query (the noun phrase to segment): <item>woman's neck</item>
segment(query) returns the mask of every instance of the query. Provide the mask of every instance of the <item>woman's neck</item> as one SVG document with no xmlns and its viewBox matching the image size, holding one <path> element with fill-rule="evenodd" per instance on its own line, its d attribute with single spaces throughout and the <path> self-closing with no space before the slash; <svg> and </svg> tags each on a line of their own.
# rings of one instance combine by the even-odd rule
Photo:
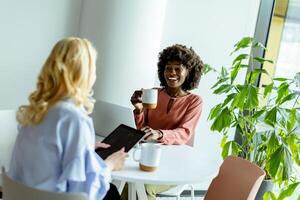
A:
<svg viewBox="0 0 300 200">
<path fill-rule="evenodd" d="M 181 89 L 183 88 L 174 88 L 166 87 L 166 91 L 169 96 L 174 97 L 179 97 L 184 96 L 188 94 L 189 93 L 183 90 Z"/>
</svg>

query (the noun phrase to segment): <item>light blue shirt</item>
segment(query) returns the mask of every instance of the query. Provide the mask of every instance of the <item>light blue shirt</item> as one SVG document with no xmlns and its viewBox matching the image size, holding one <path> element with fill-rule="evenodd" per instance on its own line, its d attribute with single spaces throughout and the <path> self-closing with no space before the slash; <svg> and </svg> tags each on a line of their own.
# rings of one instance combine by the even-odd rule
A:
<svg viewBox="0 0 300 200">
<path fill-rule="evenodd" d="M 110 172 L 105 163 L 94 151 L 95 140 L 94 129 L 92 119 L 85 114 L 82 109 L 76 107 L 71 100 L 60 102 L 50 109 L 41 123 L 35 126 L 19 126 L 19 133 L 15 145 L 10 166 L 9 173 L 11 178 L 32 187 L 45 190 L 59 192 L 84 192 L 88 194 L 89 199 L 96 200 L 102 199 L 109 188 L 110 176 Z"/>
</svg>

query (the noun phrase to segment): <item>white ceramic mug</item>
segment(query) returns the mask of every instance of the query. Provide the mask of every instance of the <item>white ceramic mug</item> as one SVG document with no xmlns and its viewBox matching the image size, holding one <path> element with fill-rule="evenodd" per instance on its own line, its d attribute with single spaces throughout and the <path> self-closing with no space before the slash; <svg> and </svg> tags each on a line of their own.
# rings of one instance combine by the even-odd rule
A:
<svg viewBox="0 0 300 200">
<path fill-rule="evenodd" d="M 158 91 L 157 89 L 142 89 L 142 99 L 143 107 L 147 109 L 155 109 L 157 105 Z"/>
<path fill-rule="evenodd" d="M 142 143 L 144 144 L 140 144 L 139 147 L 134 150 L 133 155 L 133 159 L 138 162 L 139 162 L 139 166 L 141 170 L 150 172 L 156 170 L 159 166 L 161 154 L 161 147 L 159 144 L 147 143 Z M 137 153 L 140 152 L 139 154 Z"/>
</svg>

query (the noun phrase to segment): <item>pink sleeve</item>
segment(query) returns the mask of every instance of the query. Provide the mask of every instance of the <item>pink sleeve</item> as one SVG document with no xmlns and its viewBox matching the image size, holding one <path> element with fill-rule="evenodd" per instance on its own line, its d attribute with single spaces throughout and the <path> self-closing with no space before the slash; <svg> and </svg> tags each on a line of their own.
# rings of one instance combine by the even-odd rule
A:
<svg viewBox="0 0 300 200">
<path fill-rule="evenodd" d="M 134 118 L 136 126 L 137 129 L 141 129 L 144 125 L 144 112 L 143 112 L 139 114 L 134 113 Z"/>
<path fill-rule="evenodd" d="M 163 137 L 160 141 L 164 143 L 165 144 L 175 144 L 179 145 L 182 144 L 186 144 L 195 132 L 195 129 L 202 112 L 202 107 L 203 103 L 201 98 L 198 99 L 198 100 L 190 104 L 190 105 L 185 114 L 185 116 L 182 121 L 178 127 L 178 128 L 170 130 L 161 130 L 163 133 Z"/>
</svg>

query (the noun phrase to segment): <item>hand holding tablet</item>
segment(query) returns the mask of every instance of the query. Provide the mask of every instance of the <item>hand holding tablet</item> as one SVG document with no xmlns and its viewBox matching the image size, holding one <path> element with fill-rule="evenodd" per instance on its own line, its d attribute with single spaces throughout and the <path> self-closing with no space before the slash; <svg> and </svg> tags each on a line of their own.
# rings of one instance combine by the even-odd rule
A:
<svg viewBox="0 0 300 200">
<path fill-rule="evenodd" d="M 98 155 L 103 159 L 105 160 L 108 156 L 118 151 L 124 147 L 124 151 L 127 152 L 136 144 L 143 138 L 146 133 L 140 130 L 135 129 L 131 127 L 121 124 L 110 134 L 101 142 L 111 145 L 107 148 L 98 148 L 95 150 Z"/>
</svg>

